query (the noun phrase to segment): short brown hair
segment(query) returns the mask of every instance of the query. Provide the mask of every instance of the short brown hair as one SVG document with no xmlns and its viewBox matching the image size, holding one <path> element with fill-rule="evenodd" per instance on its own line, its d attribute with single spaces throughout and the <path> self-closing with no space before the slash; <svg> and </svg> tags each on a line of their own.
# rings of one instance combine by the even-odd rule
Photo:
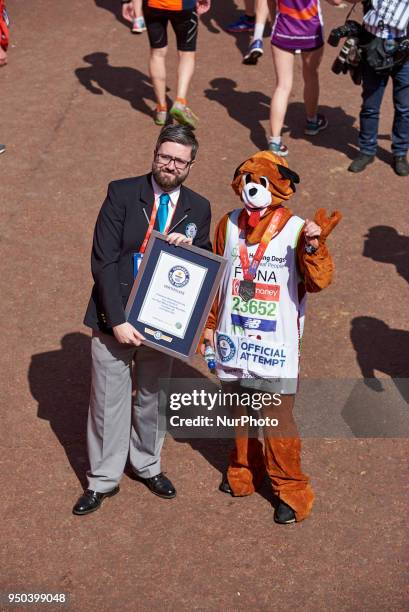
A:
<svg viewBox="0 0 409 612">
<path fill-rule="evenodd" d="M 157 151 L 164 142 L 173 142 L 191 147 L 191 160 L 195 159 L 199 145 L 199 144 L 192 129 L 188 126 L 180 125 L 167 125 L 162 129 L 156 142 L 155 151 Z"/>
</svg>

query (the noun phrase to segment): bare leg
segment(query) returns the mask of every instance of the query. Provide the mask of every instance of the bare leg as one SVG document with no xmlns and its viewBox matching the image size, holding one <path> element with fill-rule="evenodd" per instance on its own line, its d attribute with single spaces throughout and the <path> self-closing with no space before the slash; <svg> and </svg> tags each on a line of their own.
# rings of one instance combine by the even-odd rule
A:
<svg viewBox="0 0 409 612">
<path fill-rule="evenodd" d="M 322 47 L 313 51 L 302 53 L 302 62 L 304 85 L 304 100 L 307 118 L 314 118 L 317 114 L 319 95 L 319 68 L 323 55 L 324 48 Z"/>
<path fill-rule="evenodd" d="M 186 100 L 189 86 L 194 73 L 195 65 L 195 52 L 191 51 L 179 51 L 178 77 L 177 88 L 177 98 L 182 100 Z"/>
<path fill-rule="evenodd" d="M 255 0 L 255 5 L 256 23 L 266 23 L 268 16 L 269 13 L 268 4 L 267 0 Z"/>
<path fill-rule="evenodd" d="M 254 30 L 250 42 L 249 48 L 243 58 L 243 63 L 247 65 L 253 65 L 257 64 L 258 60 L 263 54 L 263 39 L 265 28 L 269 13 L 269 7 L 268 0 L 255 0 L 255 17 Z"/>
<path fill-rule="evenodd" d="M 289 98 L 293 83 L 294 53 L 280 49 L 273 45 L 272 48 L 273 59 L 276 76 L 276 87 L 272 96 L 270 114 L 270 123 L 271 135 L 274 137 L 279 137 L 283 126 Z"/>
<path fill-rule="evenodd" d="M 151 49 L 149 68 L 151 78 L 157 101 L 158 104 L 162 107 L 166 107 L 166 61 L 167 47 L 156 49 Z"/>
<path fill-rule="evenodd" d="M 245 14 L 248 16 L 253 16 L 255 13 L 255 0 L 244 0 Z"/>
<path fill-rule="evenodd" d="M 132 4 L 135 15 L 135 18 L 138 18 L 143 17 L 142 4 L 142 0 L 132 0 Z"/>
<path fill-rule="evenodd" d="M 270 15 L 270 19 L 272 23 L 273 23 L 275 19 L 276 9 L 276 0 L 268 0 L 268 7 Z"/>
<path fill-rule="evenodd" d="M 255 27 L 253 36 L 252 41 L 258 39 L 262 39 L 269 11 L 268 8 L 267 0 L 255 0 Z"/>
</svg>

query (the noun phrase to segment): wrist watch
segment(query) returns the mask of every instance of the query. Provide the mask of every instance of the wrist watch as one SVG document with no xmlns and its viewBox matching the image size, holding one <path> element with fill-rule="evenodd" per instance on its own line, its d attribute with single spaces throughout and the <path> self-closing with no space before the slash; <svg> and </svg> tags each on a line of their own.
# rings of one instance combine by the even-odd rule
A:
<svg viewBox="0 0 409 612">
<path fill-rule="evenodd" d="M 305 252 L 310 255 L 315 253 L 318 249 L 315 247 L 311 245 L 306 245 L 305 248 Z"/>
</svg>

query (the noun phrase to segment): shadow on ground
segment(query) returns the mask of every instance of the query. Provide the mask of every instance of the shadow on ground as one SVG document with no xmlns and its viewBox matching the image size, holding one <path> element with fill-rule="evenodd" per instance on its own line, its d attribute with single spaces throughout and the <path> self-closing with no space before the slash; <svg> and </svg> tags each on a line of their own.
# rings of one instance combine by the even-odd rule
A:
<svg viewBox="0 0 409 612">
<path fill-rule="evenodd" d="M 249 131 L 249 140 L 259 149 L 263 150 L 267 148 L 267 135 L 262 123 L 269 120 L 270 106 L 270 97 L 260 91 L 241 91 L 237 89 L 238 85 L 236 81 L 225 77 L 218 77 L 209 82 L 211 87 L 204 91 L 205 96 L 210 100 L 219 104 L 225 108 L 230 118 Z M 288 106 L 283 130 L 283 134 L 288 133 L 289 137 L 294 140 L 302 139 L 309 140 L 315 146 L 338 151 L 352 159 L 357 155 L 358 129 L 355 125 L 356 118 L 348 113 L 341 107 L 320 106 L 320 111 L 327 117 L 329 124 L 327 129 L 313 137 L 305 136 L 304 131 L 306 118 L 304 104 L 300 102 L 291 102 Z M 378 158 L 390 165 L 392 161 L 392 153 L 378 146 Z M 389 140 L 388 136 L 380 135 L 379 140 Z"/>
<path fill-rule="evenodd" d="M 150 83 L 149 77 L 137 69 L 128 67 L 118 67 L 110 65 L 108 59 L 108 54 L 103 52 L 95 52 L 84 56 L 83 60 L 91 66 L 76 68 L 75 74 L 81 84 L 91 93 L 95 95 L 103 95 L 105 92 L 111 95 L 122 99 L 130 103 L 131 107 L 138 111 L 151 117 L 154 113 L 153 109 L 147 104 L 145 100 L 151 101 L 153 107 L 156 103 L 154 91 Z M 168 105 L 171 106 L 171 100 L 167 98 Z"/>
<path fill-rule="evenodd" d="M 358 128 L 354 125 L 356 121 L 355 117 L 346 113 L 342 107 L 330 107 L 326 105 L 320 105 L 319 109 L 325 116 L 328 120 L 328 128 L 315 136 L 311 137 L 305 135 L 304 130 L 306 118 L 304 104 L 301 102 L 293 102 L 288 105 L 283 133 L 287 132 L 293 140 L 302 139 L 309 140 L 314 146 L 326 148 L 338 151 L 346 155 L 350 160 L 357 156 L 358 134 Z M 377 157 L 381 160 L 390 165 L 392 162 L 392 154 L 382 147 L 378 147 Z M 389 137 L 381 136 L 380 140 L 385 140 Z"/>
<path fill-rule="evenodd" d="M 409 237 L 398 233 L 394 227 L 379 225 L 381 226 L 375 226 L 369 229 L 364 242 L 363 256 L 370 258 L 375 261 L 394 265 L 399 276 L 409 283 Z"/>
<path fill-rule="evenodd" d="M 82 333 L 77 332 L 65 335 L 61 341 L 61 350 L 32 355 L 28 376 L 31 393 L 38 403 L 38 417 L 48 421 L 53 432 L 64 449 L 69 462 L 74 472 L 82 485 L 86 484 L 85 474 L 88 466 L 86 447 L 86 430 L 90 384 L 90 337 Z"/>
<path fill-rule="evenodd" d="M 114 0 L 95 0 L 95 5 L 99 8 L 105 9 L 111 13 L 115 17 L 117 21 L 124 25 L 129 29 L 130 27 L 130 23 L 124 19 L 123 20 L 122 13 L 122 4 Z"/>
<path fill-rule="evenodd" d="M 229 24 L 238 20 L 243 13 L 242 9 L 237 7 L 237 3 L 231 0 L 225 0 L 213 2 L 210 10 L 201 17 L 202 22 L 209 32 L 216 35 L 221 34 L 228 37 L 226 40 L 226 44 L 231 37 L 235 40 L 235 44 L 241 55 L 243 55 L 247 49 L 250 41 L 251 33 L 240 33 L 236 34 L 226 32 L 225 29 Z M 251 69 L 251 67 L 244 67 L 247 69 Z"/>
<path fill-rule="evenodd" d="M 70 465 L 83 487 L 87 487 L 86 472 L 88 465 L 86 442 L 86 432 L 91 376 L 91 361 L 90 357 L 91 341 L 89 335 L 78 332 L 65 335 L 61 341 L 61 349 L 33 355 L 31 361 L 28 375 L 31 394 L 38 403 L 38 418 L 48 421 L 52 430 L 65 452 Z M 223 472 L 227 464 L 229 453 L 233 443 L 229 440 L 179 439 L 178 442 L 188 444 L 197 452 L 201 454 L 210 465 Z M 172 374 L 172 378 L 204 378 L 199 371 L 175 359 Z M 132 474 L 128 465 L 125 472 L 131 478 Z"/>
<path fill-rule="evenodd" d="M 356 438 L 396 438 L 407 435 L 407 420 L 409 400 L 409 362 L 401 357 L 406 354 L 409 343 L 409 331 L 390 328 L 385 322 L 376 318 L 367 316 L 353 318 L 351 325 L 351 340 L 356 353 L 357 359 L 363 378 L 357 381 L 341 413 L 344 420 Z M 377 376 L 376 372 L 381 372 L 391 378 L 385 379 Z"/>
<path fill-rule="evenodd" d="M 204 93 L 207 98 L 225 107 L 228 115 L 242 127 L 246 128 L 249 132 L 249 137 L 252 143 L 259 149 L 265 149 L 267 145 L 267 139 L 264 127 L 260 123 L 269 119 L 270 98 L 265 94 L 258 91 L 249 91 L 245 92 L 237 89 L 237 84 L 234 80 L 223 77 L 213 79 L 210 83 L 211 89 L 206 89 Z"/>
<path fill-rule="evenodd" d="M 376 382 L 380 382 L 375 376 L 375 369 L 395 379 L 409 379 L 409 360 L 401 357 L 408 354 L 409 338 L 409 331 L 390 328 L 385 322 L 374 317 L 361 316 L 353 319 L 351 325 L 351 340 L 357 355 L 357 359 L 363 378 L 375 381 L 373 388 L 379 387 Z"/>
</svg>

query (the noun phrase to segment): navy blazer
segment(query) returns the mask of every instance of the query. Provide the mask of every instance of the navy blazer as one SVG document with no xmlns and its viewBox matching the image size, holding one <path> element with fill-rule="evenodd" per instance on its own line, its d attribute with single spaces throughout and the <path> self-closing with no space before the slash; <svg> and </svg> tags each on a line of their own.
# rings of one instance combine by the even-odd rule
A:
<svg viewBox="0 0 409 612">
<path fill-rule="evenodd" d="M 133 285 L 133 253 L 138 252 L 148 229 L 148 222 L 144 212 L 150 218 L 154 203 L 154 195 L 150 174 L 143 176 L 114 181 L 109 184 L 107 196 L 102 206 L 95 225 L 91 261 L 92 274 L 95 282 L 84 320 L 84 324 L 96 330 L 110 333 L 112 327 L 126 322 L 124 309 Z M 197 233 L 193 241 L 194 245 L 211 251 L 209 235 L 211 218 L 210 202 L 193 191 L 182 185 L 172 222 L 173 231 L 185 234 L 187 225 L 194 224 L 197 228 Z M 154 229 L 159 229 L 157 217 Z"/>
</svg>

